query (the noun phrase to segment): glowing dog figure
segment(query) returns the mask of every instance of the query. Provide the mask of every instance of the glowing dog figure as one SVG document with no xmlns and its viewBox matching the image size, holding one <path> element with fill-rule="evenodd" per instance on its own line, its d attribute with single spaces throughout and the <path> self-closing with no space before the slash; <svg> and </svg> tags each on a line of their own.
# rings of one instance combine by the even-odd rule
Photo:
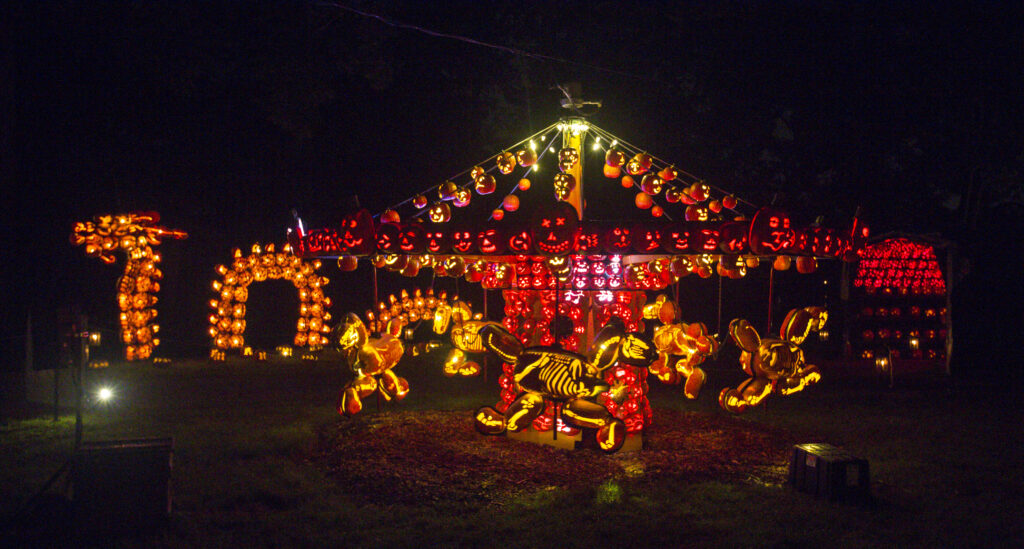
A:
<svg viewBox="0 0 1024 549">
<path fill-rule="evenodd" d="M 461 301 L 456 301 L 450 306 L 443 302 L 439 303 L 434 312 L 434 318 L 433 329 L 436 334 L 443 334 L 451 327 L 450 339 L 454 348 L 448 355 L 444 363 L 444 375 L 449 376 L 459 375 L 464 376 L 475 376 L 481 372 L 481 367 L 476 361 L 467 360 L 466 352 L 481 353 L 488 350 L 484 345 L 481 330 L 486 326 L 501 326 L 496 322 L 481 320 L 479 316 L 474 317 L 468 304 Z"/>
<path fill-rule="evenodd" d="M 732 338 L 742 350 L 740 361 L 745 372 L 751 377 L 736 388 L 726 388 L 719 395 L 719 405 L 729 412 L 742 413 L 750 406 L 755 406 L 774 391 L 784 395 L 798 392 L 806 386 L 818 382 L 821 377 L 816 366 L 805 363 L 803 351 L 799 346 L 812 331 L 819 331 L 827 321 L 827 311 L 820 307 L 807 307 L 802 309 L 793 309 L 786 316 L 780 331 L 781 339 L 767 338 L 762 340 L 755 329 L 744 319 L 735 319 L 730 323 L 729 332 Z"/>
<path fill-rule="evenodd" d="M 362 408 L 362 399 L 379 389 L 382 396 L 387 400 L 395 399 L 400 400 L 407 395 L 409 388 L 407 380 L 396 375 L 392 370 L 404 354 L 404 346 L 399 336 L 404 325 L 399 321 L 392 320 L 387 326 L 387 331 L 378 338 L 369 338 L 367 329 L 360 318 L 353 313 L 348 313 L 343 324 L 336 328 L 338 343 L 348 367 L 354 375 L 354 379 L 344 387 L 340 396 L 338 408 L 340 414 L 350 416 L 360 412 Z"/>
<path fill-rule="evenodd" d="M 474 417 L 476 429 L 483 434 L 497 435 L 506 431 L 517 432 L 527 428 L 545 408 L 545 398 L 564 402 L 563 415 L 565 421 L 579 428 L 597 429 L 596 439 L 600 448 L 609 453 L 619 450 L 625 441 L 627 430 L 624 422 L 613 417 L 604 406 L 596 401 L 601 394 L 619 403 L 625 398 L 626 387 L 623 383 L 611 386 L 600 377 L 603 371 L 619 362 L 645 368 L 655 359 L 656 353 L 650 343 L 634 334 L 625 334 L 622 322 L 614 319 L 598 333 L 589 357 L 553 347 L 534 347 L 523 349 L 522 344 L 503 326 L 494 324 L 482 328 L 483 345 L 506 362 L 514 365 L 514 380 L 521 391 L 503 415 L 490 406 L 479 408 Z"/>
<path fill-rule="evenodd" d="M 698 366 L 709 357 L 718 354 L 719 342 L 709 332 L 703 323 L 676 323 L 680 315 L 678 306 L 664 295 L 659 295 L 655 302 L 644 306 L 643 313 L 645 319 L 659 319 L 664 325 L 655 328 L 652 341 L 658 352 L 658 359 L 649 368 L 650 373 L 658 377 L 663 383 L 678 384 L 684 378 L 684 394 L 691 399 L 696 399 L 706 380 L 706 373 Z"/>
</svg>

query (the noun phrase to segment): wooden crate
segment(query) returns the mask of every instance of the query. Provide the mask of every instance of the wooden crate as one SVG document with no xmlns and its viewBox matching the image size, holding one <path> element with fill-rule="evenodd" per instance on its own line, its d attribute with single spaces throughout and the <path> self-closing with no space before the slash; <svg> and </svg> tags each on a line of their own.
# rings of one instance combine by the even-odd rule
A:
<svg viewBox="0 0 1024 549">
<path fill-rule="evenodd" d="M 870 499 L 870 489 L 869 466 L 867 460 L 856 457 L 830 444 L 813 443 L 796 445 L 793 450 L 789 470 L 789 480 L 798 490 L 831 500 L 866 501 Z"/>
</svg>

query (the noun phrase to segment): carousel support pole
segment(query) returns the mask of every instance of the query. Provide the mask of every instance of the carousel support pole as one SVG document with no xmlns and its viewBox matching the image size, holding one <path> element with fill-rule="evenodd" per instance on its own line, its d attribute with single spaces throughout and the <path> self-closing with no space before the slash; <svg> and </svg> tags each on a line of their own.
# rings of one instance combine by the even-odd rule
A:
<svg viewBox="0 0 1024 549">
<path fill-rule="evenodd" d="M 488 309 L 488 290 L 485 288 L 483 288 L 483 315 L 485 321 L 489 320 Z M 489 358 L 489 353 L 485 352 L 483 357 L 482 372 L 484 383 L 487 379 L 487 374 Z"/>
<path fill-rule="evenodd" d="M 767 327 L 765 333 L 771 334 L 772 319 L 773 297 L 774 275 L 775 270 L 773 266 L 770 271 L 769 280 L 768 312 Z"/>
<path fill-rule="evenodd" d="M 718 277 L 718 291 L 717 314 L 717 325 L 716 334 L 721 334 L 722 322 L 722 301 L 723 283 L 722 278 L 723 278 L 720 274 Z M 678 291 L 678 284 L 677 286 L 677 293 Z M 678 295 L 677 297 L 677 303 L 678 301 Z"/>
</svg>

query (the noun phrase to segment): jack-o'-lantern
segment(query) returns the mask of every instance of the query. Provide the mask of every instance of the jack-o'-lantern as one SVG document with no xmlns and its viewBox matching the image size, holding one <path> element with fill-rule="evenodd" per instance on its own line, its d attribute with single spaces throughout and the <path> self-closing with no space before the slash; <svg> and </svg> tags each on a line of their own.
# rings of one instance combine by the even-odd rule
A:
<svg viewBox="0 0 1024 549">
<path fill-rule="evenodd" d="M 654 159 L 649 154 L 643 153 L 637 153 L 626 165 L 626 171 L 631 175 L 639 175 L 645 173 L 650 169 Z"/>
<path fill-rule="evenodd" d="M 516 157 L 511 153 L 506 151 L 498 155 L 495 161 L 500 173 L 506 175 L 510 173 L 514 170 L 516 163 Z"/>
<path fill-rule="evenodd" d="M 689 225 L 680 223 L 674 223 L 662 230 L 662 245 L 665 250 L 670 253 L 685 253 L 694 251 L 691 241 L 691 233 Z"/>
<path fill-rule="evenodd" d="M 473 251 L 476 241 L 474 233 L 466 229 L 459 229 L 452 232 L 452 248 L 456 253 L 465 254 L 471 253 Z"/>
<path fill-rule="evenodd" d="M 664 196 L 667 202 L 672 203 L 676 203 L 680 202 L 681 198 L 682 192 L 679 188 L 673 186 L 669 186 L 665 191 Z"/>
<path fill-rule="evenodd" d="M 682 277 L 691 273 L 695 267 L 694 262 L 688 257 L 682 256 L 678 256 L 671 259 L 669 263 L 669 271 L 677 277 Z"/>
<path fill-rule="evenodd" d="M 531 232 L 527 229 L 519 229 L 512 232 L 511 236 L 507 239 L 509 251 L 521 254 L 529 253 L 532 251 L 533 243 Z"/>
<path fill-rule="evenodd" d="M 459 277 L 464 275 L 466 270 L 465 262 L 463 258 L 455 256 L 448 256 L 441 264 L 450 277 Z"/>
<path fill-rule="evenodd" d="M 632 230 L 628 227 L 616 225 L 612 227 L 605 232 L 604 241 L 605 250 L 609 253 L 614 254 L 626 254 L 630 251 L 632 244 Z"/>
<path fill-rule="evenodd" d="M 807 274 L 812 273 L 817 270 L 817 261 L 814 257 L 800 256 L 796 258 L 796 267 L 798 272 L 802 274 Z"/>
<path fill-rule="evenodd" d="M 736 197 L 732 195 L 728 195 L 723 197 L 721 201 L 723 207 L 727 209 L 735 209 L 738 203 L 738 201 Z"/>
<path fill-rule="evenodd" d="M 648 253 L 658 251 L 661 247 L 661 232 L 658 228 L 639 225 L 632 228 L 632 241 L 633 249 L 640 253 Z"/>
<path fill-rule="evenodd" d="M 400 252 L 408 254 L 417 254 L 422 253 L 425 249 L 424 235 L 425 231 L 421 224 L 417 223 L 408 223 L 401 226 L 398 238 L 398 245 Z"/>
<path fill-rule="evenodd" d="M 664 186 L 664 182 L 658 175 L 651 173 L 647 173 L 641 180 L 640 187 L 643 192 L 650 195 L 656 195 L 660 193 Z"/>
<path fill-rule="evenodd" d="M 554 256 L 546 259 L 545 263 L 550 274 L 561 282 L 565 282 L 571 273 L 572 269 L 572 262 L 568 256 Z"/>
<path fill-rule="evenodd" d="M 371 253 L 376 247 L 374 224 L 371 214 L 363 208 L 354 214 L 349 215 L 342 221 L 339 233 L 339 239 L 341 251 L 353 255 L 363 255 Z"/>
<path fill-rule="evenodd" d="M 795 245 L 796 233 L 791 227 L 791 220 L 785 212 L 774 208 L 766 207 L 758 211 L 754 216 L 751 222 L 748 242 L 752 252 L 759 255 L 768 255 L 789 249 Z"/>
<path fill-rule="evenodd" d="M 658 176 L 665 181 L 671 181 L 675 180 L 678 176 L 678 170 L 673 166 L 667 166 L 658 172 Z"/>
<path fill-rule="evenodd" d="M 575 248 L 579 253 L 598 253 L 602 251 L 602 242 L 603 230 L 598 226 L 593 224 L 589 224 L 583 226 L 580 230 L 577 237 Z M 600 263 L 594 263 L 597 265 L 603 265 Z"/>
<path fill-rule="evenodd" d="M 552 208 L 538 214 L 531 227 L 534 244 L 538 251 L 546 255 L 563 255 L 571 251 L 578 231 L 578 215 L 574 207 L 564 202 L 559 202 Z"/>
<path fill-rule="evenodd" d="M 427 214 L 431 222 L 438 223 L 445 223 L 451 220 L 451 210 L 449 205 L 444 202 L 437 202 L 431 206 Z"/>
<path fill-rule="evenodd" d="M 612 167 L 621 168 L 626 162 L 626 155 L 622 151 L 612 148 L 606 152 L 605 164 Z"/>
<path fill-rule="evenodd" d="M 455 194 L 459 187 L 455 183 L 451 181 L 447 181 L 439 186 L 439 198 L 443 201 L 449 201 L 455 199 Z"/>
<path fill-rule="evenodd" d="M 457 207 L 464 207 L 468 205 L 471 200 L 472 194 L 469 188 L 460 188 L 455 191 L 455 193 L 452 203 Z"/>
<path fill-rule="evenodd" d="M 477 246 L 481 253 L 488 254 L 498 254 L 504 251 L 505 243 L 501 230 L 495 227 L 489 227 L 478 232 L 477 237 Z"/>
<path fill-rule="evenodd" d="M 525 167 L 529 167 L 535 164 L 537 157 L 536 152 L 529 148 L 528 148 L 517 151 L 516 156 L 518 162 L 520 166 Z"/>
<path fill-rule="evenodd" d="M 716 200 L 711 200 L 708 204 L 708 210 L 713 213 L 720 213 L 722 210 L 722 205 L 720 201 Z"/>
<path fill-rule="evenodd" d="M 691 244 L 696 252 L 701 253 L 706 253 L 718 251 L 720 237 L 718 227 L 712 223 L 696 223 L 690 227 L 691 237 Z"/>
<path fill-rule="evenodd" d="M 564 148 L 559 151 L 558 158 L 558 163 L 559 169 L 563 172 L 567 172 L 574 168 L 581 158 L 578 150 L 570 147 L 571 148 Z"/>
<path fill-rule="evenodd" d="M 569 196 L 576 186 L 576 182 L 575 178 L 572 174 L 564 173 L 555 175 L 553 184 L 555 195 L 558 200 L 566 200 Z"/>
<path fill-rule="evenodd" d="M 737 221 L 731 221 L 722 224 L 719 229 L 719 248 L 722 252 L 730 254 L 741 254 L 746 252 L 748 248 L 747 244 L 749 231 L 748 226 L 745 222 Z"/>
<path fill-rule="evenodd" d="M 486 171 L 483 167 L 479 166 L 474 166 L 470 171 L 470 179 L 475 180 L 479 177 L 486 173 Z"/>
<path fill-rule="evenodd" d="M 401 222 L 401 218 L 398 212 L 389 209 L 382 214 L 380 219 L 382 223 L 386 223 L 397 224 Z"/>
<path fill-rule="evenodd" d="M 450 233 L 441 227 L 426 227 L 424 234 L 424 239 L 426 250 L 431 253 L 446 253 L 451 247 L 452 239 Z"/>
<path fill-rule="evenodd" d="M 377 249 L 383 253 L 397 253 L 399 250 L 399 237 L 400 229 L 399 225 L 392 223 L 383 223 L 377 228 L 376 241 Z"/>
<path fill-rule="evenodd" d="M 428 198 L 424 195 L 420 194 L 413 197 L 413 204 L 417 209 L 421 209 L 425 208 L 428 204 Z"/>
<path fill-rule="evenodd" d="M 707 209 L 693 205 L 689 205 L 685 211 L 684 218 L 688 221 L 707 221 L 709 217 Z"/>
<path fill-rule="evenodd" d="M 741 257 L 733 256 L 722 256 L 717 267 L 717 271 L 720 276 L 732 279 L 739 279 L 746 275 L 746 263 Z"/>
<path fill-rule="evenodd" d="M 496 181 L 494 176 L 485 173 L 479 176 L 474 179 L 476 192 L 481 195 L 487 195 L 493 193 L 496 187 Z"/>
<path fill-rule="evenodd" d="M 708 199 L 710 192 L 710 188 L 707 184 L 700 182 L 694 182 L 689 188 L 688 194 L 697 202 L 701 202 Z"/>
</svg>

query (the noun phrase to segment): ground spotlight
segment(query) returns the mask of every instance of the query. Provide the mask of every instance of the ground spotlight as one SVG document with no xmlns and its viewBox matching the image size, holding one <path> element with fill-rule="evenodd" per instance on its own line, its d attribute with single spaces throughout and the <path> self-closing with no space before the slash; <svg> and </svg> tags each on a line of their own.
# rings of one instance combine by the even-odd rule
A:
<svg viewBox="0 0 1024 549">
<path fill-rule="evenodd" d="M 96 396 L 99 402 L 106 403 L 113 399 L 114 395 L 114 391 L 109 387 L 102 387 L 97 390 Z"/>
</svg>

